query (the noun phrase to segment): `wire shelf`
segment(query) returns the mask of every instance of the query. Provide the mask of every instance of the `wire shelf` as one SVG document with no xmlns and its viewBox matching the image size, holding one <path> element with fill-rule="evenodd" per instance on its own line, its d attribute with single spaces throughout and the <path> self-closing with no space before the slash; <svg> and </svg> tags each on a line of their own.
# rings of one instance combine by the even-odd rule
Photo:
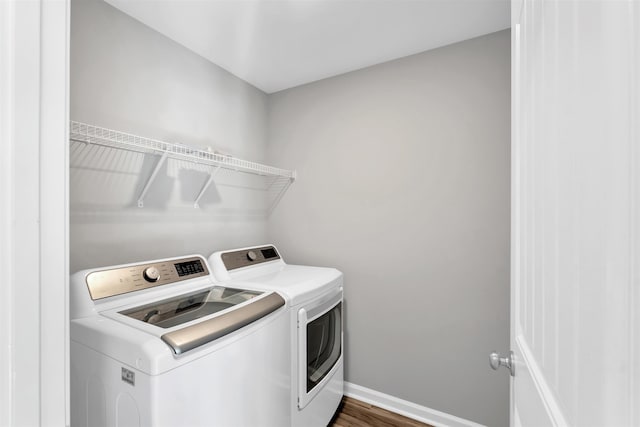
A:
<svg viewBox="0 0 640 427">
<path fill-rule="evenodd" d="M 70 121 L 70 141 L 157 155 L 158 159 L 137 198 L 137 204 L 140 208 L 144 207 L 144 199 L 167 158 L 173 158 L 179 160 L 213 167 L 206 181 L 194 201 L 193 206 L 199 208 L 202 197 L 214 180 L 215 175 L 222 169 L 247 173 L 264 177 L 269 184 L 265 190 L 274 197 L 267 210 L 270 213 L 291 184 L 296 178 L 296 172 L 265 165 L 176 143 L 170 143 L 74 121 Z"/>
<path fill-rule="evenodd" d="M 195 148 L 181 144 L 165 142 L 79 122 L 70 121 L 70 140 L 75 141 L 121 148 L 144 152 L 151 152 L 171 157 L 232 170 L 246 172 L 264 176 L 282 177 L 287 178 L 292 182 L 296 177 L 296 172 L 265 165 L 221 154 Z"/>
</svg>

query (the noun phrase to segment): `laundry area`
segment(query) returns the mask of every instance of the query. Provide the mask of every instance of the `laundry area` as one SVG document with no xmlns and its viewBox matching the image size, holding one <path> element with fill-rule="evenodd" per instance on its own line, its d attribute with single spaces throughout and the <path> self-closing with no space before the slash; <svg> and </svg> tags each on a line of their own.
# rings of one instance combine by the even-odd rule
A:
<svg viewBox="0 0 640 427">
<path fill-rule="evenodd" d="M 430 30 L 434 40 L 414 41 L 414 46 L 372 48 L 366 63 L 340 62 L 341 52 L 320 51 L 319 21 L 350 42 L 348 27 L 357 32 L 359 11 L 370 20 L 362 29 L 408 22 L 419 32 L 419 20 L 409 21 L 410 12 L 427 14 L 428 9 L 412 2 L 335 2 L 145 2 L 72 0 L 70 14 L 70 140 L 69 145 L 71 425 L 328 426 L 346 395 L 434 425 L 508 425 L 508 374 L 490 369 L 486 357 L 494 348 L 508 349 L 510 40 L 508 3 L 488 2 L 475 8 L 483 19 L 464 18 L 471 26 L 465 31 Z M 283 44 L 260 56 L 255 47 L 266 32 Z M 221 45 L 231 52 L 228 63 L 217 63 L 204 53 Z M 313 75 L 314 62 L 337 62 L 342 70 Z M 441 7 L 446 20 L 460 14 L 457 8 Z M 211 33 L 230 38 L 208 44 Z"/>
</svg>

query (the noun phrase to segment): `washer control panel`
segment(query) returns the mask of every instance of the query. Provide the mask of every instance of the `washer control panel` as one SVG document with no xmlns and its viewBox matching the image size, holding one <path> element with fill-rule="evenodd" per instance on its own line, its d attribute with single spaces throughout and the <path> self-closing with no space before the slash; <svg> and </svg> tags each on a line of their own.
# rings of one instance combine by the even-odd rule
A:
<svg viewBox="0 0 640 427">
<path fill-rule="evenodd" d="M 205 261 L 199 257 L 188 257 L 153 263 L 145 263 L 124 267 L 92 272 L 86 276 L 86 282 L 92 300 L 96 300 L 158 286 L 210 275 Z"/>
<path fill-rule="evenodd" d="M 228 271 L 239 268 L 245 267 L 279 259 L 281 258 L 274 246 L 264 246 L 264 247 L 245 249 L 232 252 L 227 252 L 220 255 L 225 266 Z"/>
</svg>

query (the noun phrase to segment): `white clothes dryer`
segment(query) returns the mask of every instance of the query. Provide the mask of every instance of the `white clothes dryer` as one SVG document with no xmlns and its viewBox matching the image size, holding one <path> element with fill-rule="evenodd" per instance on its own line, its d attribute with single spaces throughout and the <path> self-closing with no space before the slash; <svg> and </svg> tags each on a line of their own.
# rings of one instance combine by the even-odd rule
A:
<svg viewBox="0 0 640 427">
<path fill-rule="evenodd" d="M 71 337 L 71 425 L 75 427 L 88 426 L 253 426 L 280 427 L 290 424 L 290 390 L 289 313 L 284 298 L 271 290 L 246 290 L 215 284 L 205 259 L 199 255 L 79 271 L 71 277 L 70 333 Z"/>
<path fill-rule="evenodd" d="M 217 280 L 235 287 L 268 289 L 283 294 L 290 308 L 291 364 L 291 419 L 293 427 L 325 427 L 330 421 L 338 407 L 343 395 L 343 274 L 335 268 L 290 265 L 285 263 L 275 246 L 268 245 L 216 252 L 208 258 Z"/>
</svg>

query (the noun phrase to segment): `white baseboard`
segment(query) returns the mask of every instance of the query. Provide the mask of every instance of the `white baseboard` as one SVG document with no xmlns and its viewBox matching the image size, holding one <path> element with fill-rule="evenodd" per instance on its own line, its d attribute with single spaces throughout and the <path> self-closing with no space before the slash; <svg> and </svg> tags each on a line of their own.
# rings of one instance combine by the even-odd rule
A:
<svg viewBox="0 0 640 427">
<path fill-rule="evenodd" d="M 418 421 L 432 425 L 436 427 L 485 427 L 480 424 L 436 410 L 429 408 L 389 395 L 354 384 L 346 382 L 344 384 L 344 394 L 349 397 L 362 401 Z"/>
</svg>

